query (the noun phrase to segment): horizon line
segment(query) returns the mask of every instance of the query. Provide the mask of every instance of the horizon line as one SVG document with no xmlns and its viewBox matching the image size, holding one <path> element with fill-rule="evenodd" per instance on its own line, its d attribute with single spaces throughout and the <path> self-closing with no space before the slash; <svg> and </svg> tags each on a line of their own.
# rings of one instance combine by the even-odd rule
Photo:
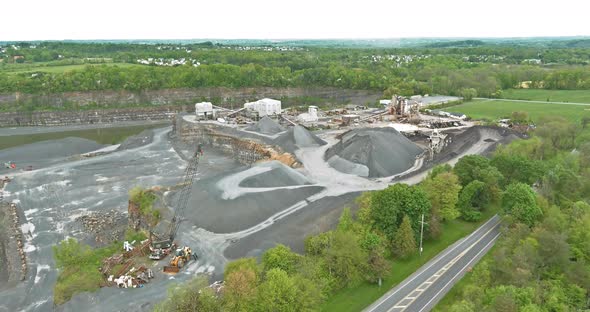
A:
<svg viewBox="0 0 590 312">
<path fill-rule="evenodd" d="M 140 41 L 144 40 L 159 41 L 164 41 L 168 40 L 177 41 L 191 41 L 202 40 L 206 41 L 217 40 L 231 40 L 235 41 L 240 40 L 251 40 L 280 41 L 303 41 L 340 40 L 344 41 L 361 40 L 369 41 L 386 40 L 420 39 L 540 39 L 545 38 L 549 39 L 570 38 L 590 38 L 590 35 L 561 35 L 557 36 L 553 35 L 549 35 L 545 36 L 483 36 L 479 37 L 469 36 L 421 36 L 397 37 L 362 37 L 336 38 L 332 37 L 316 38 L 295 37 L 291 38 L 225 38 L 221 37 L 215 38 L 95 38 L 75 39 L 71 38 L 59 39 L 24 39 L 8 40 L 0 39 L 0 42 L 23 42 L 76 41 Z"/>
</svg>

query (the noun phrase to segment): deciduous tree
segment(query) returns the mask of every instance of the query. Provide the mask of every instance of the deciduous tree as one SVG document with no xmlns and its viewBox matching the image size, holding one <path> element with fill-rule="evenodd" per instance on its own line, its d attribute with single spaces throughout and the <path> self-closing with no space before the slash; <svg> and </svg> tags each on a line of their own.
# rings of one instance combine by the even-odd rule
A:
<svg viewBox="0 0 590 312">
<path fill-rule="evenodd" d="M 481 211 L 485 206 L 489 204 L 489 199 L 485 192 L 485 183 L 477 180 L 474 180 L 462 189 L 459 197 L 457 205 L 461 213 L 462 218 L 468 221 L 478 221 L 481 217 Z"/>
<path fill-rule="evenodd" d="M 352 232 L 342 232 L 336 231 L 334 234 L 330 245 L 325 255 L 326 264 L 331 275 L 336 279 L 337 283 L 336 287 L 340 288 L 349 286 L 354 284 L 360 280 L 362 276 L 362 273 L 367 262 L 367 253 L 361 248 L 357 238 Z"/>
<path fill-rule="evenodd" d="M 436 177 L 425 180 L 422 185 L 429 199 L 432 206 L 432 215 L 439 216 L 443 220 L 452 220 L 458 217 L 460 214 L 456 206 L 458 199 L 458 195 L 461 188 L 458 182 L 458 177 L 454 174 L 450 172 L 445 172 L 437 175 Z"/>
<path fill-rule="evenodd" d="M 295 271 L 299 257 L 296 253 L 292 252 L 290 248 L 282 244 L 278 244 L 278 245 L 274 247 L 267 250 L 262 256 L 261 263 L 264 271 L 268 271 L 274 268 L 278 268 L 288 273 L 292 273 Z"/>
<path fill-rule="evenodd" d="M 536 201 L 536 195 L 530 186 L 523 183 L 513 183 L 508 186 L 504 192 L 502 205 L 505 213 L 512 215 L 518 221 L 531 226 L 542 216 L 542 212 Z"/>
<path fill-rule="evenodd" d="M 427 221 L 430 217 L 430 210 L 431 206 L 426 194 L 420 187 L 398 183 L 383 190 L 373 193 L 371 200 L 371 216 L 374 223 L 374 227 L 385 235 L 390 241 L 393 240 L 398 227 L 402 220 L 403 215 L 407 215 L 410 218 L 413 231 L 417 235 L 420 230 L 420 219 L 423 213 Z M 424 230 L 428 230 L 427 225 Z"/>
</svg>

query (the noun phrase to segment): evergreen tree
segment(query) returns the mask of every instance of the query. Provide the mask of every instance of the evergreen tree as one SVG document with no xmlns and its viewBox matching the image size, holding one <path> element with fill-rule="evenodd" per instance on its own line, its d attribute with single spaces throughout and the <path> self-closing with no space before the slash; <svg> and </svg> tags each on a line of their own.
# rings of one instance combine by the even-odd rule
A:
<svg viewBox="0 0 590 312">
<path fill-rule="evenodd" d="M 395 254 L 402 258 L 406 258 L 416 252 L 416 241 L 409 217 L 406 215 L 404 215 L 402 222 L 398 230 L 395 235 L 393 242 L 393 250 Z"/>
</svg>

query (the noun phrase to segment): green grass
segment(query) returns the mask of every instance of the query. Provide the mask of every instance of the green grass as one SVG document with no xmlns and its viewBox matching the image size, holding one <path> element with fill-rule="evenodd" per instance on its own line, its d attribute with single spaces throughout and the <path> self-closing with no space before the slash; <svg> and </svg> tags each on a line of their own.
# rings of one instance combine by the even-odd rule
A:
<svg viewBox="0 0 590 312">
<path fill-rule="evenodd" d="M 555 90 L 533 89 L 509 89 L 502 91 L 502 98 L 510 99 L 529 100 L 562 102 L 590 103 L 590 90 Z"/>
<path fill-rule="evenodd" d="M 116 242 L 107 247 L 92 249 L 88 246 L 74 241 L 65 241 L 54 247 L 54 256 L 60 270 L 54 289 L 54 305 L 60 305 L 71 299 L 73 295 L 80 292 L 97 290 L 105 283 L 104 278 L 100 272 L 99 269 L 102 264 L 102 260 L 115 254 L 121 249 L 121 244 Z"/>
<path fill-rule="evenodd" d="M 0 71 L 8 74 L 25 73 L 41 72 L 54 73 L 62 73 L 71 71 L 75 70 L 79 70 L 83 69 L 88 66 L 104 66 L 102 65 L 110 66 L 127 67 L 142 66 L 138 64 L 122 63 L 101 63 L 99 64 L 84 64 L 62 65 L 54 65 L 32 64 L 18 64 L 22 66 L 12 66 L 8 68 L 4 69 L 0 69 Z"/>
<path fill-rule="evenodd" d="M 439 253 L 459 239 L 468 235 L 492 216 L 498 209 L 488 209 L 483 215 L 482 221 L 475 223 L 466 222 L 461 220 L 456 220 L 449 222 L 443 224 L 443 233 L 438 240 L 425 242 L 422 256 L 416 255 L 405 260 L 395 260 L 391 261 L 391 272 L 389 276 L 385 277 L 381 288 L 375 284 L 365 282 L 355 287 L 344 289 L 334 295 L 329 297 L 325 303 L 321 306 L 321 311 L 360 311 L 368 306 L 405 279 Z"/>
<path fill-rule="evenodd" d="M 79 137 L 95 141 L 101 144 L 116 144 L 122 142 L 128 137 L 138 134 L 144 130 L 163 126 L 160 124 L 155 125 L 147 125 L 127 127 L 93 129 L 59 132 L 32 134 L 23 135 L 1 136 L 0 143 L 0 150 L 3 149 L 48 140 L 55 140 L 70 137 Z"/>
<path fill-rule="evenodd" d="M 527 111 L 530 117 L 533 121 L 537 121 L 541 116 L 561 116 L 572 121 L 577 122 L 584 116 L 590 116 L 590 105 L 551 104 L 547 103 L 534 103 L 518 102 L 507 100 L 494 101 L 490 100 L 476 100 L 447 108 L 448 111 L 463 113 L 474 119 L 480 119 L 495 120 L 501 118 L 509 118 L 512 112 L 517 111 Z"/>
</svg>

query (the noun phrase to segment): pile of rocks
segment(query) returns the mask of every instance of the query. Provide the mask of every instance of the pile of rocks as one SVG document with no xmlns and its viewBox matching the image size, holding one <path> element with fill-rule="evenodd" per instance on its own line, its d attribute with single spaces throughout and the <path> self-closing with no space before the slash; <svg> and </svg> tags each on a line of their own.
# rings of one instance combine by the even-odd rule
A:
<svg viewBox="0 0 590 312">
<path fill-rule="evenodd" d="M 20 280 L 23 281 L 25 280 L 27 271 L 27 264 L 26 255 L 24 249 L 24 240 L 21 229 L 20 224 L 20 218 L 17 211 L 17 206 L 13 203 L 9 203 L 9 214 L 11 221 L 12 236 L 16 243 L 16 247 L 21 263 L 21 276 Z"/>
<path fill-rule="evenodd" d="M 106 244 L 116 240 L 120 239 L 125 230 L 127 223 L 127 218 L 123 213 L 113 210 L 103 212 L 94 212 L 77 218 L 76 221 L 80 222 L 87 233 L 95 235 L 95 240 L 97 244 Z"/>
</svg>

